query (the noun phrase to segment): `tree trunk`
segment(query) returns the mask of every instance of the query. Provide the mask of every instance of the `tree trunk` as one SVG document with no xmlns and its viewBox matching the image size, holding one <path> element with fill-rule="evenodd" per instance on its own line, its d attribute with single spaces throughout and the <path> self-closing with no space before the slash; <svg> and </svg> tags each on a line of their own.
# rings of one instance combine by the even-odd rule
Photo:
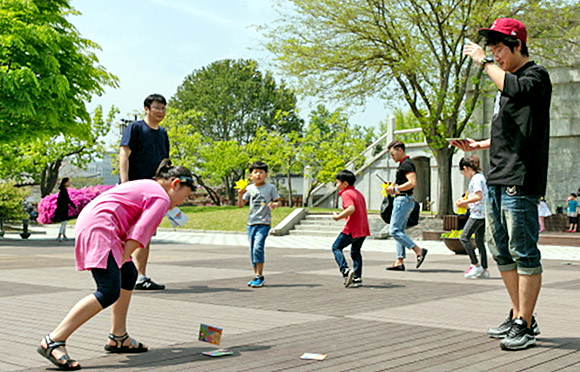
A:
<svg viewBox="0 0 580 372">
<path fill-rule="evenodd" d="M 196 178 L 197 183 L 208 193 L 208 195 L 212 201 L 215 205 L 220 206 L 221 204 L 219 196 L 216 192 L 205 184 L 199 175 L 195 174 L 192 175 Z"/>
<path fill-rule="evenodd" d="M 453 214 L 453 205 L 451 177 L 452 167 L 452 157 L 454 152 L 454 148 L 447 146 L 442 149 L 432 149 L 437 162 L 438 168 L 439 190 L 439 197 L 438 216 Z"/>
<path fill-rule="evenodd" d="M 231 177 L 227 176 L 222 179 L 226 189 L 226 192 L 230 206 L 235 206 L 237 202 L 236 195 L 237 197 L 237 191 L 233 188 L 235 183 L 231 180 L 233 180 L 235 176 Z"/>
<path fill-rule="evenodd" d="M 289 170 L 287 176 L 288 184 L 288 205 L 291 209 L 293 207 L 292 194 L 291 174 L 291 173 Z"/>
<path fill-rule="evenodd" d="M 58 180 L 59 174 L 59 170 L 62 163 L 62 159 L 60 159 L 48 164 L 43 170 L 41 176 L 40 186 L 41 190 L 41 198 L 46 196 L 50 194 L 54 188 Z"/>
</svg>

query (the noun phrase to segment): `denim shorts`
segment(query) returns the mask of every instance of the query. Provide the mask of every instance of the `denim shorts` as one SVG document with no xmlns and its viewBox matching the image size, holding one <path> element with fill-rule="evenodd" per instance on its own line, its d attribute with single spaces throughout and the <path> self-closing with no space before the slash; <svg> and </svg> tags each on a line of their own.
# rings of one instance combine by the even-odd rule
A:
<svg viewBox="0 0 580 372">
<path fill-rule="evenodd" d="M 247 225 L 247 231 L 249 243 L 249 249 L 251 261 L 254 267 L 259 263 L 264 263 L 265 259 L 264 247 L 266 238 L 270 230 L 270 225 L 265 225 L 257 224 L 255 225 Z"/>
<path fill-rule="evenodd" d="M 517 187 L 489 186 L 487 202 L 485 207 L 488 246 L 492 255 L 498 266 L 499 271 L 506 271 L 517 270 L 518 274 L 525 275 L 542 274 L 541 255 L 537 245 L 539 228 L 538 217 L 538 210 L 539 196 L 525 194 Z"/>
</svg>

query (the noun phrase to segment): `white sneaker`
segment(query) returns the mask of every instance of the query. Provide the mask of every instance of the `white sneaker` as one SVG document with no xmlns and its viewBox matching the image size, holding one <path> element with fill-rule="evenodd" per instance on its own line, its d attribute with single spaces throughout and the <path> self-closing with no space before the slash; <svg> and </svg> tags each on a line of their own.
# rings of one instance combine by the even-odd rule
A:
<svg viewBox="0 0 580 372">
<path fill-rule="evenodd" d="M 348 269 L 344 272 L 343 276 L 344 280 L 344 287 L 349 287 L 353 282 L 354 274 L 354 270 L 350 269 Z"/>
<path fill-rule="evenodd" d="M 471 265 L 469 269 L 465 274 L 464 277 L 467 278 L 471 279 L 478 278 L 483 272 L 484 271 L 482 267 L 480 266 Z"/>
<path fill-rule="evenodd" d="M 479 278 L 482 279 L 490 279 L 490 274 L 488 270 L 486 269 L 485 268 L 481 274 L 480 274 Z"/>
</svg>

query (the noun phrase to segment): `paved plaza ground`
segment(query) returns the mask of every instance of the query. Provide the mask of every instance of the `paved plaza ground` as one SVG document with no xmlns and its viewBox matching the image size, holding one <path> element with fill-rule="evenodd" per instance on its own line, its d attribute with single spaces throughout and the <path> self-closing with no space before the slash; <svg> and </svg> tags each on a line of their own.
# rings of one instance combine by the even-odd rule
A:
<svg viewBox="0 0 580 372">
<path fill-rule="evenodd" d="M 267 238 L 266 287 L 255 289 L 247 287 L 251 272 L 244 234 L 159 231 L 153 242 L 149 273 L 155 280 L 167 285 L 167 291 L 135 292 L 129 314 L 129 334 L 151 347 L 148 353 L 129 355 L 107 355 L 103 349 L 109 329 L 109 309 L 98 315 L 75 333 L 68 341 L 70 355 L 80 361 L 84 370 L 99 371 L 399 371 L 580 371 L 580 326 L 576 320 L 580 310 L 580 248 L 543 246 L 545 274 L 536 315 L 541 331 L 537 347 L 510 353 L 499 349 L 498 341 L 486 337 L 485 330 L 502 322 L 509 309 L 508 298 L 495 265 L 491 265 L 492 280 L 465 280 L 462 275 L 469 263 L 466 256 L 453 255 L 438 241 L 420 242 L 430 252 L 421 270 L 414 270 L 415 258 L 410 254 L 407 272 L 387 272 L 384 267 L 394 262 L 394 243 L 390 240 L 368 240 L 363 247 L 364 263 L 364 287 L 344 288 L 330 249 L 333 238 L 289 236 Z M 0 240 L 0 288 L 1 348 L 0 371 L 47 371 L 55 368 L 35 352 L 42 336 L 55 327 L 72 305 L 95 289 L 90 273 L 74 271 L 73 241 L 60 243 L 54 240 L 57 230 L 50 226 L 44 234 L 34 234 L 28 241 L 10 233 Z M 230 356 L 211 358 L 200 354 L 217 347 L 196 340 L 200 322 L 224 328 L 221 346 L 235 352 Z M 325 361 L 300 360 L 304 352 L 328 354 Z"/>
</svg>

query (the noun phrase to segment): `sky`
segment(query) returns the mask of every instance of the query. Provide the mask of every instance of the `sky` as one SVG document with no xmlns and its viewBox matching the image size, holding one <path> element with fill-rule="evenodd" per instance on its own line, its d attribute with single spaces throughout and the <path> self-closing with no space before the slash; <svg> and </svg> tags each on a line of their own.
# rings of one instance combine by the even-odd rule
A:
<svg viewBox="0 0 580 372">
<path fill-rule="evenodd" d="M 260 71 L 271 70 L 279 83 L 284 76 L 275 70 L 272 63 L 274 57 L 260 45 L 266 40 L 254 26 L 269 24 L 279 16 L 272 6 L 274 0 L 72 0 L 71 5 L 83 14 L 69 17 L 69 21 L 76 27 L 83 37 L 99 44 L 102 50 L 95 52 L 101 65 L 119 78 L 119 88 L 107 88 L 105 94 L 95 97 L 87 107 L 91 109 L 100 104 L 106 112 L 111 105 L 117 106 L 122 113 L 116 118 L 130 119 L 135 111 L 143 112 L 143 98 L 152 93 L 160 93 L 169 100 L 187 75 L 217 60 L 245 58 L 258 61 Z M 369 99 L 366 105 L 352 109 L 351 123 L 370 127 L 376 126 L 391 113 L 379 99 Z M 309 112 L 319 101 L 299 97 L 300 115 L 306 120 Z M 327 107 L 334 109 L 339 103 L 327 102 Z"/>
</svg>

